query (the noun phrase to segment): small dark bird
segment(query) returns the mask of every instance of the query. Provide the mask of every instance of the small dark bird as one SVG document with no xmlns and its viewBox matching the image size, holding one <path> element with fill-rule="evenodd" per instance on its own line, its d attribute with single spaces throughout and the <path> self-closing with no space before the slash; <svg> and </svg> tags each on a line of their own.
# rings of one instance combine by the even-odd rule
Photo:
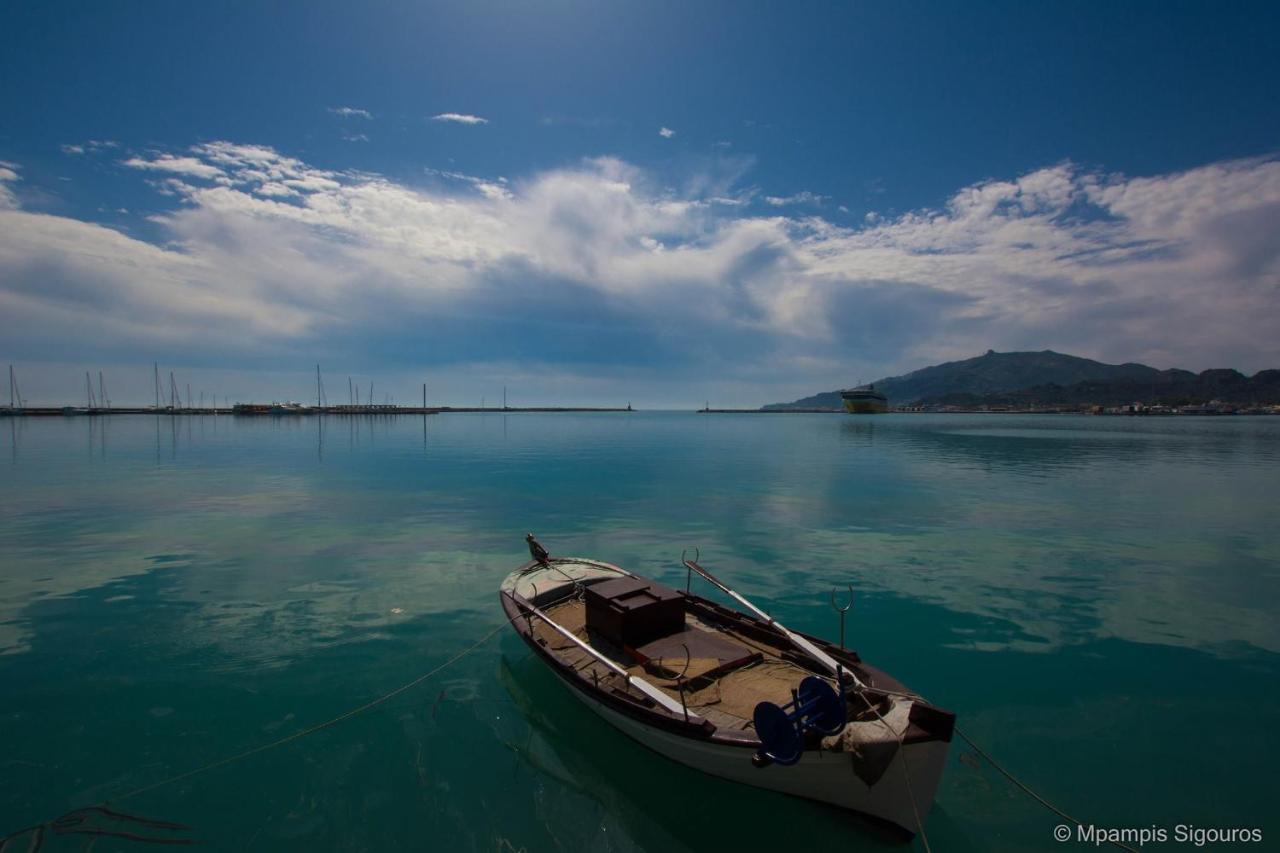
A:
<svg viewBox="0 0 1280 853">
<path fill-rule="evenodd" d="M 545 564 L 549 561 L 550 556 L 546 549 L 539 543 L 532 533 L 526 534 L 526 541 L 528 545 L 530 553 L 534 560 L 541 564 Z"/>
</svg>

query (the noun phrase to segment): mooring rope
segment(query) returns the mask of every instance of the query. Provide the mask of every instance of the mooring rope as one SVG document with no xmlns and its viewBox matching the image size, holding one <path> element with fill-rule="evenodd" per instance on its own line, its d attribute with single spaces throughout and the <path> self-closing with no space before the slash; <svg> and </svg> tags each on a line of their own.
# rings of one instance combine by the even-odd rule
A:
<svg viewBox="0 0 1280 853">
<path fill-rule="evenodd" d="M 908 798 L 911 805 L 921 843 L 927 853 L 931 853 L 931 849 L 917 805 L 910 776 L 904 742 L 906 729 L 901 733 L 896 732 L 876 707 L 872 704 L 863 691 L 859 691 L 858 695 L 881 723 L 899 743 L 898 753 L 901 757 L 907 788 Z"/>
<path fill-rule="evenodd" d="M 299 731 L 269 743 L 261 745 L 115 797 L 108 799 L 106 803 L 120 802 L 148 792 L 236 762 L 287 744 L 338 724 L 380 705 L 413 688 L 452 665 L 483 645 L 503 628 L 506 624 L 497 626 L 471 645 L 431 670 L 404 684 L 364 704 L 323 722 Z"/>
<path fill-rule="evenodd" d="M 506 626 L 501 623 L 472 644 L 429 671 L 359 706 L 320 723 L 265 744 L 260 745 L 110 798 L 97 805 L 75 810 L 46 822 L 27 827 L 0 837 L 0 850 L 8 846 L 9 842 L 26 833 L 35 833 L 32 849 L 38 850 L 42 845 L 45 828 L 58 831 L 61 822 L 74 816 L 77 824 L 83 821 L 82 814 L 89 811 L 99 811 L 147 825 L 175 829 L 187 829 L 183 825 L 159 821 L 113 812 L 106 807 L 240 761 L 304 738 L 352 718 L 383 704 L 426 681 L 481 647 Z M 1064 820 L 1076 826 L 1085 825 L 1036 792 L 982 749 L 957 725 L 955 732 L 981 757 L 1018 788 Z M 899 742 L 908 794 L 916 822 L 919 836 L 926 853 L 932 853 L 915 799 L 904 749 L 904 733 L 898 734 L 861 691 L 859 696 L 877 718 Z M 143 842 L 188 844 L 196 843 L 188 839 L 159 839 L 118 832 L 103 832 L 95 829 L 80 829 L 77 834 L 106 834 Z M 1107 839 L 1108 843 L 1128 853 L 1138 853 L 1135 849 L 1115 840 Z M 922 700 L 918 695 L 894 691 L 879 691 L 884 693 L 914 700 Z"/>
<path fill-rule="evenodd" d="M 980 756 L 1018 788 L 1064 820 L 1078 827 L 1083 827 L 1084 824 L 1036 792 L 1000 764 L 980 747 L 957 726 L 954 731 Z M 1117 840 L 1107 838 L 1108 842 L 1116 847 L 1129 853 L 1137 853 L 1137 851 Z"/>
<path fill-rule="evenodd" d="M 32 832 L 37 834 L 33 842 L 36 850 L 40 846 L 45 828 L 53 828 L 56 832 L 64 818 L 92 810 L 102 811 L 110 804 L 122 802 L 155 790 L 237 762 L 301 739 L 338 724 L 383 704 L 429 679 L 481 647 L 505 627 L 504 623 L 495 627 L 474 643 L 431 670 L 374 699 L 325 721 L 268 743 L 257 746 L 153 783 L 104 800 L 100 805 L 76 810 L 41 824 L 27 827 L 0 838 L 0 851 L 15 837 Z M 164 840 L 135 837 L 130 840 L 190 844 L 190 840 Z M 187 828 L 180 825 L 134 818 L 138 821 L 170 828 Z"/>
<path fill-rule="evenodd" d="M 1019 789 L 1067 822 L 1078 827 L 1084 827 L 1084 823 L 1073 817 L 1032 789 L 983 750 L 963 731 L 957 725 L 954 730 L 976 753 Z M 859 693 L 859 696 L 876 717 L 899 741 L 900 751 L 903 755 L 903 764 L 909 797 L 922 843 L 927 853 L 931 853 L 929 843 L 918 811 L 903 749 L 905 732 L 900 736 L 872 704 L 863 693 Z M 919 695 L 904 692 L 884 690 L 880 692 L 917 701 L 923 701 Z M 1108 843 L 1128 853 L 1139 853 L 1134 849 L 1117 840 L 1105 839 Z"/>
</svg>

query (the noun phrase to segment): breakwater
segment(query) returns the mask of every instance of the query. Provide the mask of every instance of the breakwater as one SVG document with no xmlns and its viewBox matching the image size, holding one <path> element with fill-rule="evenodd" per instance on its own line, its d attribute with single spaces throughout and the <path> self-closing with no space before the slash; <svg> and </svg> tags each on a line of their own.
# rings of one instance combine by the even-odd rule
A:
<svg viewBox="0 0 1280 853">
<path fill-rule="evenodd" d="M 231 408 L 166 408 L 142 407 L 138 408 L 122 407 L 91 409 L 71 407 L 31 407 L 9 410 L 0 408 L 0 417 L 55 417 L 131 415 L 270 417 L 305 417 L 318 415 L 335 416 L 380 416 L 429 415 L 459 413 L 479 413 L 502 414 L 529 412 L 548 413 L 593 412 L 633 412 L 631 407 L 430 407 L 388 406 L 376 405 L 372 406 L 348 406 L 312 407 L 283 411 L 268 411 L 238 412 Z"/>
<path fill-rule="evenodd" d="M 744 409 L 722 408 L 704 408 L 696 411 L 701 414 L 844 414 L 843 410 L 819 408 L 773 409 Z"/>
</svg>

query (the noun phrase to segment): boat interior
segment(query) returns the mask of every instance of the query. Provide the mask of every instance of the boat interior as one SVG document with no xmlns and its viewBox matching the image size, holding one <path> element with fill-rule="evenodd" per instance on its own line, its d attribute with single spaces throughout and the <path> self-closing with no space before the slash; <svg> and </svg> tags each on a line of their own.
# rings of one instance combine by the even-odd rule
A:
<svg viewBox="0 0 1280 853">
<path fill-rule="evenodd" d="M 785 706 L 802 680 L 809 675 L 831 676 L 819 664 L 793 649 L 787 639 L 766 626 L 705 599 L 640 578 L 611 576 L 587 578 L 534 596 L 534 603 L 556 624 L 630 674 L 641 678 L 713 725 L 719 734 L 753 739 L 753 710 L 762 700 Z M 617 673 L 544 620 L 531 618 L 528 623 L 533 639 L 584 678 L 601 687 L 627 691 L 627 684 Z M 869 702 L 847 702 L 849 721 L 871 720 L 889 710 L 891 696 L 868 694 Z M 858 667 L 856 654 L 846 653 L 844 662 L 864 682 L 870 677 Z"/>
</svg>

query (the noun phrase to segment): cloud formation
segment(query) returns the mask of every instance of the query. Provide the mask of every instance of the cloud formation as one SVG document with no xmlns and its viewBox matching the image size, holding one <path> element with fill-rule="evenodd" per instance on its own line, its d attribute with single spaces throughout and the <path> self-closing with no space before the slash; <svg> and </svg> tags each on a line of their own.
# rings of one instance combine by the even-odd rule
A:
<svg viewBox="0 0 1280 853">
<path fill-rule="evenodd" d="M 809 191 L 802 191 L 792 195 L 783 197 L 775 196 L 765 196 L 764 201 L 768 204 L 777 207 L 796 205 L 820 205 L 824 201 L 826 197 Z"/>
<path fill-rule="evenodd" d="M 432 116 L 430 120 L 437 121 L 473 125 L 488 124 L 488 119 L 474 115 L 449 112 L 450 113 L 443 113 Z"/>
<path fill-rule="evenodd" d="M 0 161 L 0 210 L 8 210 L 17 209 L 19 205 L 16 197 L 6 184 L 19 182 L 18 164 L 6 161 Z"/>
<path fill-rule="evenodd" d="M 340 107 L 329 107 L 328 111 L 333 114 L 345 118 L 356 118 L 371 119 L 372 115 L 369 111 L 359 108 L 346 106 Z"/>
<path fill-rule="evenodd" d="M 163 154 L 153 159 L 134 157 L 122 162 L 124 166 L 132 168 L 163 172 L 203 179 L 213 179 L 223 176 L 221 169 L 195 157 Z"/>
<path fill-rule="evenodd" d="M 669 139 L 676 135 L 675 131 L 667 127 L 663 126 L 658 132 L 661 137 Z"/>
<path fill-rule="evenodd" d="M 1280 364 L 1274 325 L 1280 300 L 1280 162 L 1270 158 L 1222 162 L 1170 175 L 1130 178 L 1058 164 L 1011 179 L 962 187 L 942 206 L 844 228 L 817 216 L 751 215 L 743 205 L 727 204 L 714 180 L 701 192 L 675 193 L 654 176 L 614 158 L 599 158 L 509 181 L 427 169 L 427 184 L 414 187 L 370 173 L 319 168 L 264 146 L 221 141 L 122 161 L 128 168 L 163 174 L 156 186 L 180 204 L 150 219 L 161 235 L 154 243 L 93 222 L 18 209 L 15 196 L 0 184 L 0 334 L 32 359 L 73 352 L 149 359 L 154 350 L 172 346 L 212 364 L 286 358 L 317 350 L 389 364 L 548 364 L 586 375 L 621 374 L 678 379 L 699 376 L 810 392 L 845 378 L 852 363 L 868 376 L 994 349 L 1052 348 L 1112 360 L 1137 359 L 1164 366 L 1258 368 Z M 11 185 L 18 171 L 6 164 L 0 178 Z"/>
</svg>

